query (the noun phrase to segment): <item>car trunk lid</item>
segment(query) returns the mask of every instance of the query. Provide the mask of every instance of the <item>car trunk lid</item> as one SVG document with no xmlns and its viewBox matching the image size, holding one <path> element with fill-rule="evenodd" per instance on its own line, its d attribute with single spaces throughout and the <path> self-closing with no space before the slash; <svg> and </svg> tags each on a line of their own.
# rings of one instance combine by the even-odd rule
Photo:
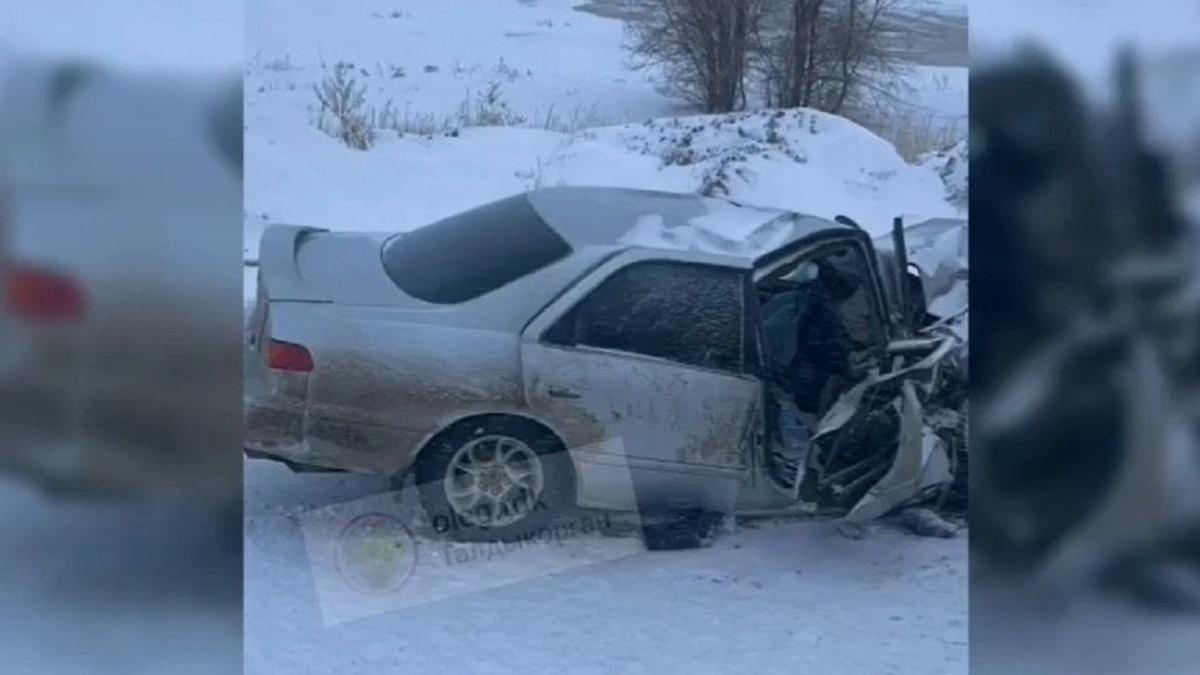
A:
<svg viewBox="0 0 1200 675">
<path fill-rule="evenodd" d="M 269 301 L 334 303 L 346 305 L 412 307 L 423 304 L 400 290 L 385 273 L 381 259 L 382 245 L 391 234 L 359 232 L 331 232 L 319 228 L 289 225 L 272 225 L 264 232 L 260 246 L 259 271 L 260 302 Z"/>
</svg>

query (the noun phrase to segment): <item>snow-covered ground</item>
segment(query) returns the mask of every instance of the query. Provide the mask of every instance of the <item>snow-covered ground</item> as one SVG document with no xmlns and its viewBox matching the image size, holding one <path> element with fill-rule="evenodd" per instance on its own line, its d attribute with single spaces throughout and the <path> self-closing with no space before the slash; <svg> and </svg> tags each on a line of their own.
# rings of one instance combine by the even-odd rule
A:
<svg viewBox="0 0 1200 675">
<path fill-rule="evenodd" d="M 239 556 L 212 517 L 187 506 L 159 503 L 55 499 L 8 478 L 0 478 L 0 536 L 5 552 L 0 558 L 0 587 L 5 593 L 0 607 L 0 625 L 3 631 L 0 672 L 61 674 L 88 673 L 174 673 L 202 675 L 236 672 L 241 648 L 241 610 L 238 590 Z"/>
<path fill-rule="evenodd" d="M 879 234 L 900 214 L 910 221 L 964 214 L 965 165 L 952 164 L 963 148 L 910 165 L 890 143 L 845 119 L 807 110 L 700 116 L 654 89 L 654 72 L 627 69 L 621 21 L 572 7 L 580 0 L 471 0 L 314 3 L 257 0 L 249 5 L 246 120 L 245 257 L 255 259 L 262 228 L 277 221 L 343 230 L 407 230 L 490 200 L 539 186 L 592 184 L 707 193 L 824 216 L 847 215 Z M 840 535 L 832 523 L 766 520 L 720 537 L 709 550 L 647 553 L 633 536 L 577 536 L 565 545 L 525 551 L 519 579 L 498 587 L 487 582 L 513 574 L 513 559 L 476 561 L 477 575 L 447 579 L 426 574 L 431 558 L 417 556 L 413 575 L 397 593 L 440 598 L 415 605 L 364 600 L 357 612 L 331 612 L 319 531 L 336 531 L 338 514 L 389 489 L 384 479 L 333 474 L 297 475 L 268 462 L 246 462 L 246 665 L 248 673 L 366 673 L 408 669 L 439 672 L 746 672 L 966 673 L 966 534 L 950 540 L 919 539 L 879 525 L 856 541 Z M 313 86 L 340 62 L 353 63 L 353 75 L 377 109 L 389 102 L 410 127 L 408 133 L 383 132 L 369 151 L 352 150 L 313 126 Z M 910 110 L 950 120 L 966 118 L 966 68 L 925 65 L 912 69 Z M 496 81 L 513 125 L 470 127 L 447 133 L 460 106 Z M 446 544 L 417 531 L 414 548 L 437 554 Z M 961 3 L 935 2 L 939 11 L 966 11 Z M 246 268 L 247 299 L 254 293 L 253 268 Z"/>
<path fill-rule="evenodd" d="M 388 489 L 384 479 L 357 476 L 297 475 L 269 462 L 248 462 L 246 477 L 245 625 L 245 673 L 346 674 L 391 672 L 498 673 L 520 672 L 627 673 L 921 673 L 967 673 L 967 539 L 921 539 L 879 526 L 857 541 L 841 536 L 833 523 L 762 521 L 718 538 L 712 549 L 650 553 L 626 538 L 585 535 L 529 552 L 521 580 L 481 590 L 473 583 L 441 600 L 375 613 L 344 623 L 333 623 L 323 609 L 314 561 L 305 538 L 306 516 L 337 504 L 369 499 Z M 417 533 L 416 548 L 431 551 L 395 595 L 430 593 L 420 582 L 426 564 L 435 564 L 445 543 Z M 504 554 L 467 563 L 481 579 L 506 572 Z M 589 565 L 573 561 L 569 556 L 587 556 Z"/>
<path fill-rule="evenodd" d="M 974 579 L 971 585 L 971 674 L 976 675 L 1136 675 L 1147 673 L 1158 675 L 1187 675 L 1196 672 L 1194 640 L 1197 629 L 1196 617 L 1187 613 L 1160 612 L 1132 607 L 1124 597 L 1107 597 L 1090 594 L 1075 596 L 1047 593 L 1031 588 L 1032 584 L 1000 584 Z"/>
<path fill-rule="evenodd" d="M 357 81 L 368 86 L 368 95 L 380 105 L 391 99 L 396 107 L 413 118 L 429 115 L 439 119 L 453 114 L 463 100 L 499 81 L 514 113 L 541 122 L 549 112 L 563 117 L 594 112 L 593 123 L 610 123 L 683 111 L 682 104 L 656 92 L 647 79 L 651 73 L 625 70 L 622 23 L 572 9 L 576 0 L 542 0 L 528 3 L 515 0 L 446 0 L 439 2 L 353 0 L 349 2 L 291 2 L 287 0 L 254 0 L 247 5 L 248 53 L 251 59 L 247 82 L 249 111 L 255 111 L 256 102 L 265 101 L 272 110 L 292 105 L 302 112 L 314 101 L 310 85 L 320 76 L 322 63 L 329 67 L 340 61 L 354 63 Z M 264 86 L 272 96 L 253 96 Z"/>
</svg>

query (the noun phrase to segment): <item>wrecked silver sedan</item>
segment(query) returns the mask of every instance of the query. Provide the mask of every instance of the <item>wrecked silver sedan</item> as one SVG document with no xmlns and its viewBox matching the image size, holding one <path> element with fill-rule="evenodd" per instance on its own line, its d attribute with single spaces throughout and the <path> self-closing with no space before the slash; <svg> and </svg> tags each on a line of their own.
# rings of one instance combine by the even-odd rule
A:
<svg viewBox="0 0 1200 675">
<path fill-rule="evenodd" d="M 414 480 L 433 525 L 460 538 L 508 538 L 541 526 L 572 506 L 639 511 L 698 509 L 710 512 L 830 511 L 855 518 L 873 518 L 951 480 L 953 454 L 926 422 L 922 405 L 936 389 L 956 339 L 920 334 L 930 321 L 918 276 L 900 255 L 878 254 L 869 236 L 855 224 L 694 196 L 610 188 L 558 187 L 518 194 L 401 234 L 345 233 L 291 225 L 270 226 L 260 242 L 258 299 L 246 331 L 252 353 L 245 405 L 247 456 L 282 461 L 294 469 L 369 472 Z"/>
</svg>

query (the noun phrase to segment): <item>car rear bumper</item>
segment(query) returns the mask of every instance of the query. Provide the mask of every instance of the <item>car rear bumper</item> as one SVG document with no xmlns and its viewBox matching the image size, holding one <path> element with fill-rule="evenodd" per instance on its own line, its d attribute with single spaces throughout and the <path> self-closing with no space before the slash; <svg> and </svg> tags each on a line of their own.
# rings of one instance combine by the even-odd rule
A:
<svg viewBox="0 0 1200 675">
<path fill-rule="evenodd" d="M 3 336 L 23 345 L 16 359 L 4 359 L 12 344 L 0 348 L 0 473 L 34 484 L 49 491 L 81 496 L 98 495 L 161 497 L 203 502 L 240 503 L 242 492 L 237 454 L 240 438 L 236 412 L 225 394 L 225 382 L 209 368 L 147 368 L 144 353 L 113 350 L 113 342 L 99 342 L 68 327 L 32 331 L 13 331 Z"/>
<path fill-rule="evenodd" d="M 340 470 L 391 475 L 407 471 L 427 433 L 368 423 L 312 415 L 298 400 L 267 395 L 262 397 L 249 398 L 245 401 L 244 450 L 247 457 L 280 461 L 299 471 L 322 470 Z"/>
<path fill-rule="evenodd" d="M 161 481 L 147 472 L 145 467 L 131 461 L 128 452 L 118 445 L 94 439 L 83 439 L 69 435 L 30 434 L 28 428 L 16 428 L 6 425 L 0 427 L 0 432 L 9 442 L 0 457 L 0 473 L 29 482 L 51 493 L 84 496 L 100 495 L 127 496 L 143 496 L 155 492 L 155 487 L 162 487 Z"/>
<path fill-rule="evenodd" d="M 232 452 L 227 454 L 221 450 L 236 451 L 236 434 L 218 424 L 212 433 L 194 434 L 161 413 L 149 424 L 154 415 L 131 405 L 128 409 L 107 398 L 83 399 L 66 395 L 56 396 L 54 391 L 25 389 L 21 416 L 6 414 L 0 422 L 0 437 L 6 441 L 0 451 L 0 472 L 56 494 L 80 496 L 160 497 L 218 504 L 241 503 L 241 483 Z M 0 400 L 10 400 L 12 392 L 0 387 Z"/>
</svg>

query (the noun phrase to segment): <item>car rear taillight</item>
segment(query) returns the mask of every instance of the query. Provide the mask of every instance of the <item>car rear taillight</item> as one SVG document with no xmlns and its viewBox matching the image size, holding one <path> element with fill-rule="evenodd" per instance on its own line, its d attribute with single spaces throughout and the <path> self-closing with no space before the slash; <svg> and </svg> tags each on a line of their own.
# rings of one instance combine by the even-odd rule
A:
<svg viewBox="0 0 1200 675">
<path fill-rule="evenodd" d="M 295 372 L 311 372 L 313 368 L 313 361 L 310 353 L 304 346 L 272 339 L 269 344 L 268 351 L 268 365 L 272 369 Z"/>
<path fill-rule="evenodd" d="M 86 303 L 82 288 L 74 279 L 52 271 L 24 265 L 14 265 L 6 272 L 4 306 L 5 310 L 23 319 L 38 322 L 68 321 L 80 318 L 84 314 Z"/>
</svg>

